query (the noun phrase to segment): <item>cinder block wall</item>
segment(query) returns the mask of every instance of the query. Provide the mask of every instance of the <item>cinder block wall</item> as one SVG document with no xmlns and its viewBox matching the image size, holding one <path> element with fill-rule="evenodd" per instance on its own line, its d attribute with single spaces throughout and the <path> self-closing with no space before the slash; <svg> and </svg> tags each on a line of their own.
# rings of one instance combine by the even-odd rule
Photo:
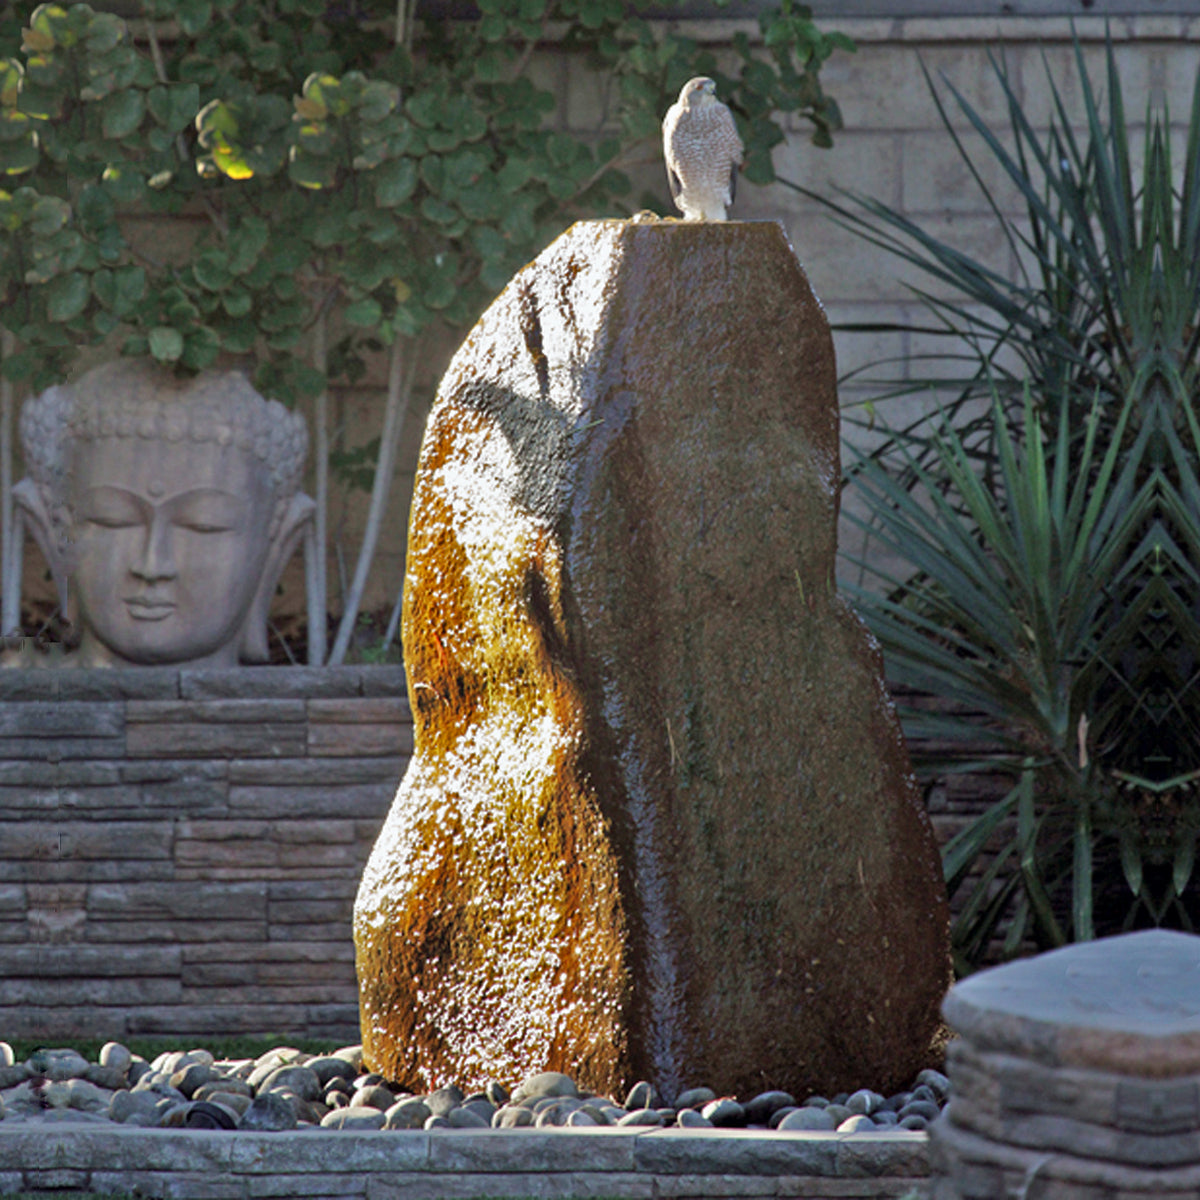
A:
<svg viewBox="0 0 1200 1200">
<path fill-rule="evenodd" d="M 358 879 L 412 749 L 412 728 L 402 671 L 391 666 L 327 669 L 273 668 L 214 671 L 149 670 L 0 672 L 0 1039 L 169 1034 L 187 1039 L 248 1032 L 356 1040 L 358 1015 L 350 916 Z"/>
</svg>

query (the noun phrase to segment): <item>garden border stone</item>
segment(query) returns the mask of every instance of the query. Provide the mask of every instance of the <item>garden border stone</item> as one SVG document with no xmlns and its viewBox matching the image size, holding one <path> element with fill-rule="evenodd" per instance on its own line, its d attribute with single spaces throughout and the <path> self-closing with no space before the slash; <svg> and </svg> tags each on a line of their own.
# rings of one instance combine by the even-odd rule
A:
<svg viewBox="0 0 1200 1200">
<path fill-rule="evenodd" d="M 0 1197 L 24 1190 L 75 1188 L 186 1200 L 235 1200 L 263 1196 L 301 1196 L 464 1200 L 468 1197 L 619 1197 L 631 1199 L 785 1197 L 795 1200 L 863 1200 L 928 1194 L 927 1135 L 903 1130 L 865 1135 L 617 1128 L 533 1131 L 392 1131 L 373 1133 L 302 1131 L 262 1134 L 81 1126 L 48 1127 L 39 1121 L 0 1122 Z"/>
</svg>

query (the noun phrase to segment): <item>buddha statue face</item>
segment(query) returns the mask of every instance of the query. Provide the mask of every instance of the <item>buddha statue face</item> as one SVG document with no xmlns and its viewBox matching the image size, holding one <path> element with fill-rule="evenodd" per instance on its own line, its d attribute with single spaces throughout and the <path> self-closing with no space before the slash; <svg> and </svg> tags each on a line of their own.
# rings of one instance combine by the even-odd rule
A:
<svg viewBox="0 0 1200 1200">
<path fill-rule="evenodd" d="M 303 424 L 280 406 L 263 401 L 239 375 L 214 376 L 184 383 L 143 364 L 119 363 L 90 373 L 72 387 L 51 389 L 22 414 L 22 434 L 36 490 L 25 481 L 15 491 L 53 568 L 73 587 L 81 630 L 79 665 L 160 665 L 227 666 L 266 658 L 265 623 L 271 592 L 311 513 L 311 502 L 295 492 L 304 449 Z M 38 437 L 49 438 L 53 450 L 38 461 Z"/>
</svg>

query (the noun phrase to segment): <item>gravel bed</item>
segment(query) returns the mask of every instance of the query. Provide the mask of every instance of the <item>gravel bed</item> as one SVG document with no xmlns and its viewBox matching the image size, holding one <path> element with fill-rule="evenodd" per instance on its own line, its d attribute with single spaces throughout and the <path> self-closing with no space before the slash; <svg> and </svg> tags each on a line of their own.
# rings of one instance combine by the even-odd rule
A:
<svg viewBox="0 0 1200 1200">
<path fill-rule="evenodd" d="M 362 1046 L 345 1047 L 327 1055 L 310 1055 L 289 1047 L 275 1048 L 256 1059 L 217 1060 L 205 1049 L 165 1052 L 149 1062 L 115 1041 L 105 1045 L 93 1063 L 71 1049 L 42 1049 L 18 1064 L 8 1043 L 0 1042 L 0 1121 L 48 1123 L 117 1123 L 141 1127 L 270 1131 L 305 1129 L 339 1130 L 504 1129 L 611 1126 L 773 1129 L 860 1133 L 893 1129 L 923 1130 L 936 1115 L 948 1096 L 948 1079 L 937 1070 L 923 1070 L 910 1088 L 888 1098 L 867 1088 L 830 1097 L 811 1096 L 801 1101 L 782 1091 L 770 1091 L 740 1101 L 700 1086 L 665 1101 L 648 1082 L 638 1082 L 621 1101 L 584 1092 L 566 1075 L 552 1071 L 534 1075 L 511 1090 L 497 1081 L 470 1095 L 452 1084 L 422 1096 L 401 1091 L 376 1074 L 362 1072 Z"/>
</svg>

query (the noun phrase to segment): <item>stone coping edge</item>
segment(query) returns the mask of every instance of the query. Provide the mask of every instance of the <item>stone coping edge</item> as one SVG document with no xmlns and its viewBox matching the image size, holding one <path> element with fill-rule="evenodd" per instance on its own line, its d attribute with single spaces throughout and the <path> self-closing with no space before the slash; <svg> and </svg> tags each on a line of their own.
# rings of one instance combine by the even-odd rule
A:
<svg viewBox="0 0 1200 1200">
<path fill-rule="evenodd" d="M 286 666 L 251 666 L 221 669 L 199 669 L 152 667 L 135 668 L 36 670 L 8 669 L 0 672 L 0 702 L 149 700 L 292 699 L 326 699 L 407 697 L 403 667 L 354 665 L 330 667 Z"/>
<path fill-rule="evenodd" d="M 616 1129 L 355 1132 L 310 1130 L 276 1133 L 250 1133 L 147 1129 L 96 1123 L 67 1127 L 42 1121 L 0 1122 L 0 1196 L 15 1181 L 26 1187 L 103 1186 L 110 1191 L 140 1187 L 159 1175 L 207 1178 L 213 1187 L 186 1195 L 325 1195 L 377 1195 L 370 1182 L 425 1181 L 437 1195 L 539 1195 L 546 1190 L 533 1186 L 538 1176 L 557 1176 L 556 1196 L 649 1196 L 681 1194 L 663 1186 L 664 1180 L 690 1178 L 701 1195 L 805 1195 L 802 1180 L 885 1180 L 922 1185 L 929 1174 L 927 1133 L 901 1130 L 866 1134 L 786 1133 L 730 1130 Z M 174 1184 L 163 1194 L 182 1195 L 186 1192 Z M 476 1181 L 465 1192 L 460 1184 L 468 1179 Z"/>
</svg>

